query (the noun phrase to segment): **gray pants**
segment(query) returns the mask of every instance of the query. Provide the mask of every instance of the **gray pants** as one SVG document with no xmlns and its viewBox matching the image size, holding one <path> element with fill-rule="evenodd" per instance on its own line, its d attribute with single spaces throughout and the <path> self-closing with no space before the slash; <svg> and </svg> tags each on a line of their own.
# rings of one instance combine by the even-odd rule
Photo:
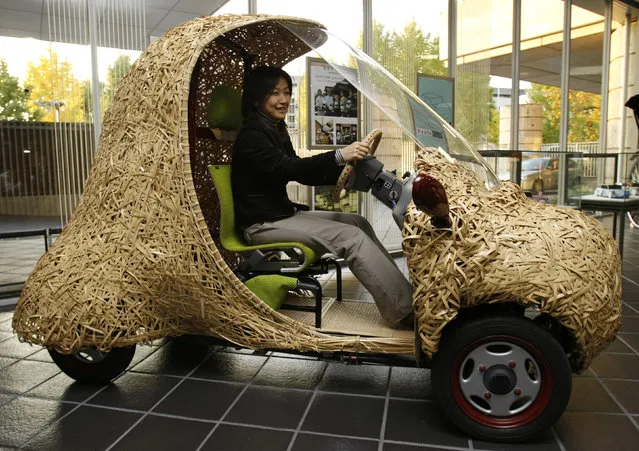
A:
<svg viewBox="0 0 639 451">
<path fill-rule="evenodd" d="M 384 320 L 393 326 L 413 312 L 412 303 L 412 286 L 396 265 L 393 259 L 376 237 L 374 231 L 368 221 L 359 214 L 325 211 L 301 211 L 291 217 L 271 222 L 253 224 L 243 232 L 248 244 L 262 244 L 287 241 L 299 242 L 320 253 L 330 253 L 345 260 L 348 266 L 357 278 L 371 294 Z"/>
</svg>

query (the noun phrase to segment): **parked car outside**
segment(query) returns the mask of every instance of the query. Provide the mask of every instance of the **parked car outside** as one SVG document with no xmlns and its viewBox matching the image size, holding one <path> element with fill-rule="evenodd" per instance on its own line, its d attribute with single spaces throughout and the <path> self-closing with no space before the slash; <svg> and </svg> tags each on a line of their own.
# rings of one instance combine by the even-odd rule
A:
<svg viewBox="0 0 639 451">
<path fill-rule="evenodd" d="M 560 162 L 558 157 L 540 157 L 522 161 L 521 180 L 521 186 L 525 191 L 540 192 L 557 192 L 559 184 Z M 573 158 L 567 158 L 568 170 L 568 186 L 573 186 L 581 183 L 581 167 L 578 160 Z"/>
</svg>

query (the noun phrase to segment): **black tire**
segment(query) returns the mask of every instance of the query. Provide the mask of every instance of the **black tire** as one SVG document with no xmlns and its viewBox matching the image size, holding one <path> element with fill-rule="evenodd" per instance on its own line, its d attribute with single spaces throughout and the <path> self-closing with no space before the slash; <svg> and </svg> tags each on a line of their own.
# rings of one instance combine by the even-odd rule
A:
<svg viewBox="0 0 639 451">
<path fill-rule="evenodd" d="M 564 411 L 569 400 L 572 386 L 572 375 L 566 354 L 556 339 L 548 332 L 524 317 L 501 315 L 462 320 L 445 331 L 438 351 L 435 355 L 432 364 L 432 383 L 435 397 L 452 421 L 466 433 L 477 439 L 498 442 L 521 442 L 537 437 L 555 424 Z"/>
<path fill-rule="evenodd" d="M 541 179 L 537 179 L 533 182 L 531 190 L 534 193 L 539 193 L 543 192 L 543 182 Z"/>
<path fill-rule="evenodd" d="M 63 354 L 51 349 L 48 350 L 51 357 L 56 364 L 65 374 L 79 382 L 93 384 L 105 384 L 123 373 L 131 362 L 135 353 L 135 345 L 124 347 L 115 347 L 108 351 L 101 352 L 94 348 L 87 348 L 68 354 Z"/>
</svg>

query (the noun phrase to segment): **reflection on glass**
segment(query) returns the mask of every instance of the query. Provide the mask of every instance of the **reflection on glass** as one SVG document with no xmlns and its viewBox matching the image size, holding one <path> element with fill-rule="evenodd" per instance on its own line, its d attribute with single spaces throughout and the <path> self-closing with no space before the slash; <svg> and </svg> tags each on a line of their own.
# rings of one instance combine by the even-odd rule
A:
<svg viewBox="0 0 639 451">
<path fill-rule="evenodd" d="M 488 187 L 496 186 L 500 182 L 481 157 L 464 138 L 411 91 L 402 84 L 384 68 L 361 51 L 352 47 L 329 32 L 318 28 L 314 28 L 327 36 L 325 41 L 318 39 L 314 32 L 309 31 L 309 25 L 283 21 L 282 24 L 306 43 L 333 66 L 342 76 L 391 120 L 417 145 L 436 145 L 474 170 L 485 182 Z M 340 48 L 340 54 L 348 54 L 348 71 L 343 66 L 333 63 L 325 52 L 327 48 L 333 49 Z"/>
</svg>

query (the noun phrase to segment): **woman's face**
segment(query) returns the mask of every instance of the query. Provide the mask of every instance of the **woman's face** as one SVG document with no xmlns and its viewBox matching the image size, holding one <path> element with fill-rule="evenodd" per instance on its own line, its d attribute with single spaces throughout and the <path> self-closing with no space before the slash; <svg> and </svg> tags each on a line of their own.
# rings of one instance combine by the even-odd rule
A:
<svg viewBox="0 0 639 451">
<path fill-rule="evenodd" d="M 284 120 L 286 116 L 291 99 L 291 94 L 286 80 L 282 77 L 268 95 L 259 107 L 260 111 L 275 120 Z"/>
</svg>

